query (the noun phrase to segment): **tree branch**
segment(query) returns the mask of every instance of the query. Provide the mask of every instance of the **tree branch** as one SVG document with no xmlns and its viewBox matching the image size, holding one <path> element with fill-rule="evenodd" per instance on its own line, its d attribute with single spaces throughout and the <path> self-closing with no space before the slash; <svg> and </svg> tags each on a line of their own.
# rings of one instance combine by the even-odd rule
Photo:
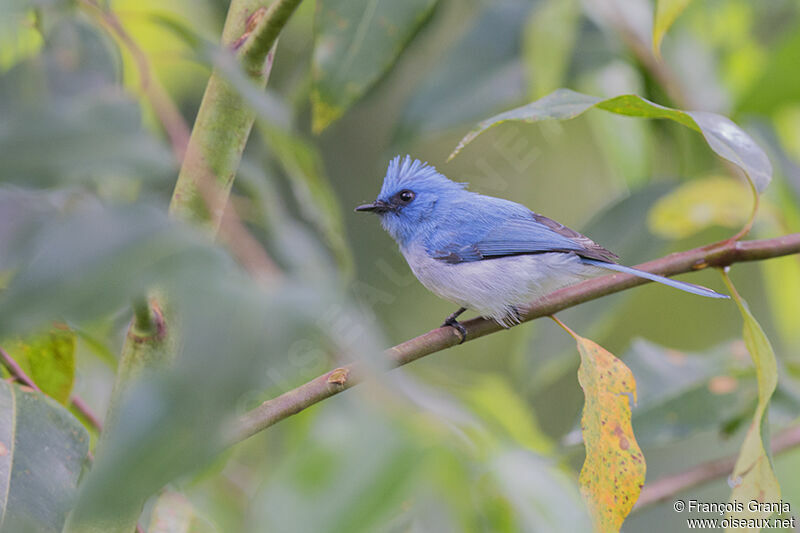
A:
<svg viewBox="0 0 800 533">
<path fill-rule="evenodd" d="M 733 470 L 738 456 L 731 456 L 703 463 L 682 472 L 662 478 L 652 483 L 645 485 L 634 508 L 635 511 L 647 506 L 669 499 L 686 490 L 722 476 L 730 475 Z M 796 447 L 800 445 L 800 424 L 783 430 L 772 438 L 772 453 L 776 455 Z"/>
<path fill-rule="evenodd" d="M 256 116 L 254 111 L 240 94 L 216 69 L 209 79 L 191 135 L 185 158 L 175 187 L 169 211 L 184 219 L 202 224 L 215 233 L 219 227 L 240 160 Z M 232 0 L 222 35 L 222 47 L 235 51 L 245 71 L 257 86 L 263 88 L 266 84 L 271 69 L 275 43 L 278 35 L 301 0 L 276 0 L 267 8 L 263 0 Z M 214 187 L 204 187 L 213 191 L 214 195 L 202 194 L 201 190 L 206 183 Z"/>
<path fill-rule="evenodd" d="M 714 267 L 723 267 L 740 262 L 754 261 L 800 253 L 800 232 L 772 239 L 739 242 L 729 240 L 707 246 L 669 255 L 637 266 L 641 270 L 668 276 Z M 240 417 L 229 438 L 231 444 L 247 438 L 308 407 L 355 385 L 363 379 L 364 371 L 356 363 L 331 371 L 264 403 Z M 533 303 L 521 311 L 523 322 L 546 316 L 594 299 L 647 283 L 645 279 L 625 274 L 618 273 L 583 282 L 557 291 Z M 425 356 L 459 344 L 461 338 L 453 328 L 443 326 L 389 349 L 384 353 L 392 366 L 402 366 Z M 467 331 L 467 341 L 500 331 L 502 327 L 490 319 L 476 318 L 462 323 Z"/>
</svg>

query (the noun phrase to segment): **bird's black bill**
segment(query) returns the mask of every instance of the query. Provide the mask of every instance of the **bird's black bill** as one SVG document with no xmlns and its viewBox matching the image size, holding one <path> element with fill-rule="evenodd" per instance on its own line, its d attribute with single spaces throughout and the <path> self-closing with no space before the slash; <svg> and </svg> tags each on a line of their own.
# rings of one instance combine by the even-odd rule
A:
<svg viewBox="0 0 800 533">
<path fill-rule="evenodd" d="M 368 204 L 364 204 L 357 207 L 355 209 L 356 212 L 373 212 L 378 214 L 385 213 L 389 209 L 389 205 L 387 203 L 377 200 L 375 202 Z"/>
</svg>

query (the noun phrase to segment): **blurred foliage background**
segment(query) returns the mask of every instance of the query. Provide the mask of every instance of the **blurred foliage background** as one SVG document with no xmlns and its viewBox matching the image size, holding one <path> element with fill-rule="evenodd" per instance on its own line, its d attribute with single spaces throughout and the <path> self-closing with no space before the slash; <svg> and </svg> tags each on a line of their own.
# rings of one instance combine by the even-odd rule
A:
<svg viewBox="0 0 800 533">
<path fill-rule="evenodd" d="M 122 412 L 129 422 L 112 436 L 114 449 L 76 488 L 79 505 L 111 515 L 127 494 L 149 494 L 170 483 L 161 496 L 150 499 L 141 523 L 154 530 L 173 519 L 197 531 L 576 531 L 589 529 L 575 480 L 584 455 L 576 429 L 583 397 L 576 378 L 578 356 L 572 340 L 550 321 L 537 321 L 436 354 L 303 412 L 232 448 L 223 448 L 226 420 L 345 361 L 365 360 L 380 370 L 380 350 L 436 327 L 453 309 L 418 284 L 376 219 L 352 213 L 352 206 L 374 199 L 390 156 L 409 153 L 482 193 L 513 199 L 588 235 L 631 264 L 727 238 L 746 222 L 751 200 L 747 187 L 716 158 L 698 134 L 676 124 L 590 112 L 574 121 L 494 127 L 448 164 L 445 157 L 475 122 L 563 87 L 599 96 L 634 93 L 668 106 L 717 112 L 732 118 L 768 151 L 775 176 L 763 199 L 751 237 L 764 238 L 800 230 L 800 4 L 795 1 L 709 0 L 691 3 L 663 39 L 661 64 L 649 52 L 654 6 L 646 0 L 420 0 L 404 2 L 303 2 L 281 36 L 267 91 L 254 92 L 235 74 L 229 79 L 259 112 L 234 188 L 231 204 L 283 275 L 266 289 L 244 273 L 225 246 L 165 217 L 178 166 L 157 109 L 143 88 L 141 58 L 191 126 L 212 67 L 228 3 L 220 0 L 115 1 L 1 0 L 0 20 L 0 288 L 0 344 L 32 373 L 56 365 L 45 392 L 63 404 L 77 394 L 97 413 L 105 412 L 132 301 L 152 285 L 167 289 L 181 313 L 182 350 L 172 368 L 138 381 L 127 396 Z M 755 375 L 741 339 L 741 318 L 735 307 L 652 284 L 585 304 L 559 314 L 568 325 L 624 359 L 638 380 L 640 402 L 634 410 L 634 428 L 648 460 L 648 481 L 737 451 L 756 403 Z M 774 430 L 797 421 L 800 398 L 800 259 L 791 256 L 732 267 L 731 276 L 774 345 L 781 376 L 769 418 Z M 667 502 L 633 512 L 624 531 L 676 531 L 685 521 Z M 800 510 L 800 449 L 774 458 L 785 501 Z M 688 493 L 695 499 L 726 502 L 731 489 L 723 478 Z M 54 320 L 76 332 L 73 347 L 42 337 Z M 68 501 L 39 523 L 17 526 L 58 532 Z M 718 273 L 705 271 L 681 278 L 724 291 Z M 67 420 L 63 426 L 94 446 L 97 432 Z M 114 31 L 106 8 L 117 17 L 141 55 Z M 375 24 L 357 26 L 364 12 L 372 8 Z"/>
</svg>

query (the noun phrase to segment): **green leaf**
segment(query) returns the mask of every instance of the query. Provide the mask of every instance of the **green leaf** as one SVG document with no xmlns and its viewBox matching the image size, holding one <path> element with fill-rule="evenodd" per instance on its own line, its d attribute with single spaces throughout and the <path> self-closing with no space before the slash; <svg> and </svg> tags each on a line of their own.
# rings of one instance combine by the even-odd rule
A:
<svg viewBox="0 0 800 533">
<path fill-rule="evenodd" d="M 529 75 L 532 96 L 538 98 L 558 88 L 562 83 L 567 71 L 577 35 L 580 10 L 577 0 L 547 0 L 536 8 L 532 13 L 526 27 L 523 53 Z"/>
<path fill-rule="evenodd" d="M 343 278 L 348 279 L 353 276 L 354 268 L 352 253 L 346 240 L 342 213 L 333 189 L 325 174 L 320 154 L 316 148 L 299 136 L 259 120 L 260 129 L 268 143 L 269 148 L 280 162 L 289 179 L 303 216 L 312 223 L 319 233 L 323 236 L 334 255 L 341 270 Z"/>
<path fill-rule="evenodd" d="M 660 47 L 664 36 L 673 23 L 689 4 L 692 0 L 657 0 L 656 8 L 653 26 L 653 51 L 656 56 L 660 58 Z"/>
<path fill-rule="evenodd" d="M 663 347 L 638 338 L 623 358 L 637 379 L 637 390 L 640 397 L 632 420 L 641 445 L 653 444 L 665 445 L 699 432 L 720 429 L 723 424 L 731 420 L 738 419 L 751 410 L 757 394 L 755 381 L 750 365 L 745 367 L 735 355 L 737 349 L 734 344 L 728 343 L 702 353 L 689 353 Z"/>
<path fill-rule="evenodd" d="M 471 411 L 480 415 L 487 422 L 492 436 L 505 437 L 517 443 L 526 449 L 545 454 L 552 452 L 553 444 L 540 428 L 534 414 L 525 402 L 509 385 L 507 381 L 497 376 L 488 375 L 483 377 L 468 387 L 465 394 L 466 403 L 471 407 Z"/>
<path fill-rule="evenodd" d="M 576 340 L 581 358 L 581 364 L 578 371 L 578 378 L 585 395 L 585 401 L 581 423 L 586 452 L 586 458 L 579 477 L 581 492 L 588 506 L 596 531 L 605 532 L 618 531 L 637 500 L 645 479 L 646 467 L 644 457 L 633 433 L 631 422 L 631 404 L 636 401 L 636 381 L 630 369 L 612 354 L 592 341 L 572 333 Z"/>
<path fill-rule="evenodd" d="M 758 385 L 758 403 L 750 426 L 746 435 L 730 478 L 733 488 L 730 501 L 747 502 L 754 500 L 761 502 L 776 502 L 780 500 L 780 487 L 772 466 L 769 442 L 769 429 L 767 413 L 768 405 L 778 382 L 777 364 L 773 349 L 762 328 L 750 311 L 746 303 L 736 290 L 727 273 L 723 271 L 723 279 L 734 298 L 743 318 L 743 339 L 755 366 Z M 746 505 L 742 512 L 736 512 L 731 515 L 738 518 L 768 518 L 773 512 L 749 511 Z"/>
<path fill-rule="evenodd" d="M 578 116 L 594 107 L 625 116 L 664 119 L 670 119 L 703 134 L 711 149 L 721 157 L 737 165 L 744 171 L 753 187 L 760 193 L 768 186 L 772 176 L 772 167 L 764 151 L 740 128 L 728 118 L 713 113 L 698 111 L 681 111 L 656 104 L 636 95 L 623 95 L 605 99 L 575 92 L 568 89 L 560 89 L 527 105 L 504 112 L 481 122 L 461 140 L 448 159 L 453 158 L 468 144 L 484 131 L 502 122 L 517 121 L 532 123 L 550 119 L 567 120 Z"/>
<path fill-rule="evenodd" d="M 143 127 L 140 109 L 136 102 L 122 93 L 116 85 L 118 74 L 118 59 L 108 41 L 97 29 L 78 19 L 60 20 L 47 35 L 45 49 L 42 54 L 21 63 L 0 76 L 0 113 L 4 123 L 0 133 L 0 181 L 10 181 L 26 185 L 62 183 L 68 181 L 98 183 L 107 189 L 116 182 L 133 178 L 156 181 L 170 174 L 174 165 L 169 151 Z"/>
<path fill-rule="evenodd" d="M 491 459 L 489 470 L 495 478 L 501 492 L 510 502 L 517 515 L 517 527 L 512 531 L 582 532 L 591 530 L 592 523 L 586 508 L 581 501 L 579 492 L 575 490 L 574 481 L 562 470 L 546 459 L 524 450 L 512 449 L 504 450 Z"/>
<path fill-rule="evenodd" d="M 75 335 L 71 330 L 60 328 L 53 328 L 48 332 L 21 339 L 17 339 L 9 343 L 5 343 L 5 347 L 8 352 L 29 374 L 34 383 L 46 394 L 65 405 L 69 402 L 75 375 Z"/>
<path fill-rule="evenodd" d="M 401 2 L 386 0 L 318 0 L 315 21 L 315 43 L 312 68 L 313 85 L 312 90 L 313 131 L 320 132 L 337 119 L 379 79 L 392 65 L 410 39 L 430 15 L 438 0 L 405 0 Z"/>
<path fill-rule="evenodd" d="M 679 239 L 691 236 L 711 226 L 720 226 L 730 228 L 739 228 L 747 222 L 751 211 L 752 195 L 746 186 L 739 181 L 723 176 L 711 176 L 706 178 L 690 181 L 682 184 L 670 193 L 661 198 L 653 207 L 648 216 L 648 226 L 653 233 L 668 239 Z"/>
<path fill-rule="evenodd" d="M 396 418 L 381 415 L 379 410 L 364 404 L 365 398 L 361 397 L 349 404 L 346 413 L 326 405 L 320 407 L 324 410 L 294 446 L 286 451 L 275 471 L 253 497 L 252 513 L 256 523 L 261 524 L 264 531 L 283 532 L 311 531 L 319 533 L 351 532 L 362 533 L 382 530 L 381 526 L 397 515 L 405 505 L 414 501 L 410 493 L 411 483 L 423 465 L 430 464 L 426 459 L 426 449 L 413 439 L 415 433 Z"/>
<path fill-rule="evenodd" d="M 797 95 L 800 90 L 800 71 L 796 68 L 798 55 L 800 51 L 800 33 L 796 21 L 781 37 L 781 41 L 770 47 L 770 51 L 767 62 L 761 75 L 756 76 L 749 88 L 744 93 L 735 107 L 736 114 L 747 113 L 767 115 L 779 115 L 778 110 L 789 108 L 795 104 Z"/>
<path fill-rule="evenodd" d="M 73 500 L 79 476 L 88 452 L 89 437 L 82 425 L 65 409 L 44 395 L 0 380 L 0 496 L 0 532 L 36 531 L 42 533 L 61 532 L 68 511 Z"/>
<path fill-rule="evenodd" d="M 144 205 L 126 206 L 115 209 L 101 208 L 84 198 L 85 204 L 76 201 L 65 214 L 56 209 L 29 217 L 35 220 L 20 228 L 16 237 L 10 235 L 9 257 L 18 268 L 8 287 L 0 295 L 0 335 L 21 334 L 39 329 L 53 321 L 76 322 L 101 316 L 127 305 L 155 283 L 200 283 L 202 269 L 231 267 L 230 259 L 208 245 L 203 238 L 179 224 L 170 222 L 163 210 Z M 0 206 L 4 203 L 5 190 L 0 187 Z M 30 197 L 45 196 L 30 192 Z M 12 191 L 11 198 L 19 196 Z"/>
<path fill-rule="evenodd" d="M 800 314 L 800 256 L 794 255 L 759 263 L 766 292 L 775 326 L 789 349 L 795 354 L 800 353 L 800 330 L 797 326 L 797 318 Z"/>
<path fill-rule="evenodd" d="M 442 57 L 426 75 L 415 90 L 403 112 L 396 137 L 402 142 L 408 139 L 413 141 L 421 134 L 440 131 L 473 121 L 519 101 L 525 97 L 524 66 L 520 60 L 519 44 L 523 37 L 524 26 L 533 4 L 526 0 L 507 1 L 487 3 L 470 22 L 463 35 Z"/>
</svg>

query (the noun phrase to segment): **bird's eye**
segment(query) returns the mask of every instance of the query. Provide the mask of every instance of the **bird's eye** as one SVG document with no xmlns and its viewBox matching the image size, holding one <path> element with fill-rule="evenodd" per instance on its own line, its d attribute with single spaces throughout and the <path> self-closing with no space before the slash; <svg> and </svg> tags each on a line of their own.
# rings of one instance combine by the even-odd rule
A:
<svg viewBox="0 0 800 533">
<path fill-rule="evenodd" d="M 406 204 L 410 203 L 415 197 L 415 193 L 410 190 L 404 190 L 399 192 L 397 196 L 401 203 Z"/>
</svg>

